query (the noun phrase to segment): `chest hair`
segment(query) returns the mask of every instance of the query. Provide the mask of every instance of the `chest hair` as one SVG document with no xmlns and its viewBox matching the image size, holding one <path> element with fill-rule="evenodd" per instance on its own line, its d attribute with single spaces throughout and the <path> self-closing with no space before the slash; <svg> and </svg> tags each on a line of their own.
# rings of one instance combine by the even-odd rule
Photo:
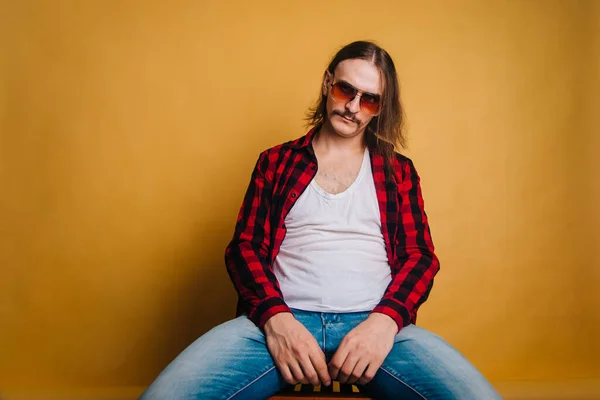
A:
<svg viewBox="0 0 600 400">
<path fill-rule="evenodd" d="M 363 155 L 359 156 L 351 157 L 347 159 L 331 159 L 327 158 L 319 161 L 319 168 L 315 178 L 317 183 L 322 189 L 331 194 L 338 194 L 343 192 L 349 188 L 356 179 L 360 171 L 363 160 Z"/>
</svg>

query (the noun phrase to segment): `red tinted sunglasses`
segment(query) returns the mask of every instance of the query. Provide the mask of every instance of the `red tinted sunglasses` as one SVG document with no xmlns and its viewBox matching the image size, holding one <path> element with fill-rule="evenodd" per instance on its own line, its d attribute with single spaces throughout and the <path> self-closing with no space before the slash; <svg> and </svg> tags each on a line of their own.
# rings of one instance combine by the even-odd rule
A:
<svg viewBox="0 0 600 400">
<path fill-rule="evenodd" d="M 331 85 L 331 94 L 334 100 L 344 103 L 347 103 L 353 100 L 356 96 L 360 96 L 360 106 L 362 110 L 372 115 L 378 114 L 381 108 L 381 96 L 374 94 L 360 91 L 345 81 L 339 81 Z"/>
</svg>

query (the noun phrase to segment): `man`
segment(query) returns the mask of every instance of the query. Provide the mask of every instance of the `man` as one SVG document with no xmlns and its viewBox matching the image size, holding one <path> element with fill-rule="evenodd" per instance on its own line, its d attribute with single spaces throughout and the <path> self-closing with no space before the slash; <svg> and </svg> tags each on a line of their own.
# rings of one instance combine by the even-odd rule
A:
<svg viewBox="0 0 600 400">
<path fill-rule="evenodd" d="M 310 115 L 311 131 L 304 137 L 267 150 L 260 155 L 238 217 L 233 239 L 225 251 L 227 269 L 239 296 L 238 317 L 209 331 L 180 354 L 145 392 L 142 399 L 266 399 L 287 384 L 304 383 L 330 385 L 332 380 L 358 384 L 377 399 L 494 399 L 500 397 L 475 368 L 442 339 L 414 325 L 419 306 L 427 299 L 439 267 L 421 197 L 419 178 L 411 160 L 395 152 L 394 143 L 404 143 L 401 132 L 402 116 L 395 66 L 387 52 L 371 42 L 354 42 L 339 50 L 324 73 L 320 99 Z"/>
</svg>

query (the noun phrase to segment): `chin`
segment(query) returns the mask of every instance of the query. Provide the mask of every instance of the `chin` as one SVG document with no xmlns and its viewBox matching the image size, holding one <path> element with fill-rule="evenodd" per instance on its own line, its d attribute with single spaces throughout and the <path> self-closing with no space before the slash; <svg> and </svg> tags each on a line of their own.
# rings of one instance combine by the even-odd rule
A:
<svg viewBox="0 0 600 400">
<path fill-rule="evenodd" d="M 342 121 L 336 120 L 338 121 L 331 121 L 331 125 L 334 129 L 335 132 L 344 137 L 350 137 L 354 136 L 358 133 L 359 129 L 357 124 L 349 124 L 345 123 Z"/>
</svg>

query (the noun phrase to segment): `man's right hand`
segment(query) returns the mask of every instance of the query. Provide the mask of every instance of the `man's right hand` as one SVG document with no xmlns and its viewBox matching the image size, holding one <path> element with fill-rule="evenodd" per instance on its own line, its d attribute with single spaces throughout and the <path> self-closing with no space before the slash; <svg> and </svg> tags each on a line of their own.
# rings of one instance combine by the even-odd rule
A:
<svg viewBox="0 0 600 400">
<path fill-rule="evenodd" d="M 331 380 L 326 362 L 325 356 L 315 339 L 302 323 L 296 320 L 290 312 L 276 314 L 268 319 L 264 327 L 268 349 L 285 381 L 291 384 L 299 383 L 317 385 L 322 384 L 329 387 Z"/>
</svg>

